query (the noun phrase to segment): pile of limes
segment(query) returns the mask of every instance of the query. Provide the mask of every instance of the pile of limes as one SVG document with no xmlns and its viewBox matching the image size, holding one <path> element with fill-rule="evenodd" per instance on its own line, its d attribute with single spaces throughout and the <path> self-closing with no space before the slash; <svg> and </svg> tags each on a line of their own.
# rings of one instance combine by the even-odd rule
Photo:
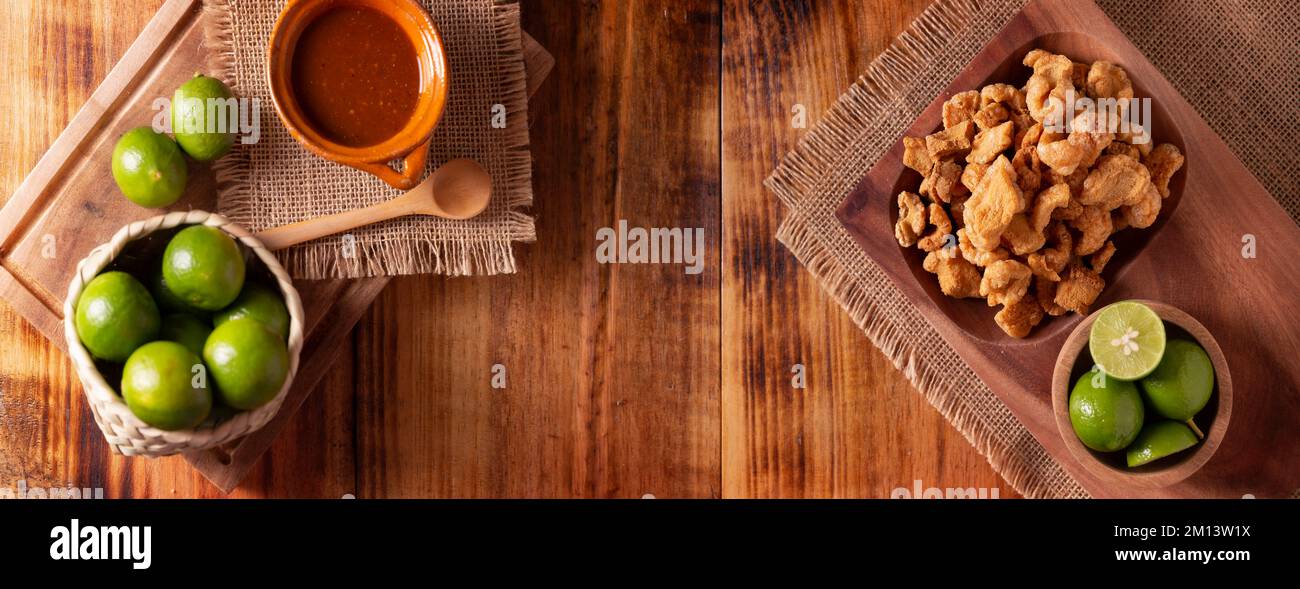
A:
<svg viewBox="0 0 1300 589">
<path fill-rule="evenodd" d="M 116 144 L 112 157 L 112 174 L 120 190 L 130 200 L 143 207 L 160 208 L 174 204 L 183 194 L 189 176 L 184 154 L 199 162 L 212 161 L 226 154 L 233 145 L 235 136 L 230 130 L 239 123 L 237 116 L 232 119 L 216 100 L 232 100 L 233 95 L 229 88 L 219 80 L 198 74 L 175 91 L 171 106 L 171 117 L 174 140 L 150 127 L 138 127 L 124 134 Z"/>
<path fill-rule="evenodd" d="M 1186 339 L 1166 339 L 1166 326 L 1157 314 L 1147 306 L 1132 300 L 1111 304 L 1100 311 L 1090 330 L 1089 349 L 1095 367 L 1076 381 L 1069 398 L 1069 415 L 1074 432 L 1087 447 L 1099 452 L 1125 451 L 1128 467 L 1137 467 L 1185 450 L 1197 444 L 1203 435 L 1193 420 L 1212 398 L 1216 380 L 1211 360 L 1201 345 Z"/>
<path fill-rule="evenodd" d="M 286 381 L 290 362 L 286 344 L 291 319 L 279 291 L 246 279 L 244 252 L 232 238 L 220 230 L 204 225 L 192 225 L 178 231 L 167 243 L 160 260 L 149 264 L 143 278 L 118 270 L 106 271 L 89 281 L 77 303 L 74 321 L 80 340 L 95 359 L 121 369 L 120 393 L 130 410 L 145 423 L 166 430 L 192 429 L 205 421 L 215 409 L 251 410 L 272 400 Z"/>
</svg>

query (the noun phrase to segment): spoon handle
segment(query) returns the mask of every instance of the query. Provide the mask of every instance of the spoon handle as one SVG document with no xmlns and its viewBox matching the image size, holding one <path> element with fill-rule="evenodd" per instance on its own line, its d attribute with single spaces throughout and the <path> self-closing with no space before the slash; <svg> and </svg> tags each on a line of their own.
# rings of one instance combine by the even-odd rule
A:
<svg viewBox="0 0 1300 589">
<path fill-rule="evenodd" d="M 418 189 L 392 199 L 371 206 L 273 228 L 260 232 L 255 236 L 270 250 L 280 250 L 294 245 L 374 223 L 421 212 Z"/>
</svg>

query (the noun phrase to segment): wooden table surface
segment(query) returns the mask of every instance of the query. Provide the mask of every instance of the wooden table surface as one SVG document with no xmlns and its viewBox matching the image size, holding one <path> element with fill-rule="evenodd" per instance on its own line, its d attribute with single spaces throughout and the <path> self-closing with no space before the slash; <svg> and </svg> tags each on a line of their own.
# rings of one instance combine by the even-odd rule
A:
<svg viewBox="0 0 1300 589">
<path fill-rule="evenodd" d="M 975 450 L 915 391 L 774 237 L 782 211 L 760 182 L 807 130 L 791 127 L 792 109 L 801 104 L 811 124 L 925 6 L 925 0 L 719 2 L 561 2 L 523 1 L 524 28 L 554 55 L 557 65 L 531 106 L 537 243 L 516 246 L 518 274 L 482 278 L 405 277 L 394 280 L 359 324 L 342 358 L 232 497 L 754 497 L 887 496 L 896 487 L 988 487 L 1015 496 Z M 0 302 L 0 487 L 102 487 L 107 497 L 222 497 L 180 458 L 128 459 L 110 453 L 94 424 L 69 361 L 10 309 Z M 5 0 L 0 6 L 0 99 L 8 115 L 0 140 L 0 195 L 10 195 L 158 8 L 163 0 Z M 690 276 L 678 265 L 605 265 L 595 260 L 596 231 L 624 219 L 632 226 L 705 228 L 705 272 Z M 492 389 L 493 364 L 506 366 L 507 388 Z M 790 385 L 794 364 L 805 365 L 806 389 Z"/>
</svg>

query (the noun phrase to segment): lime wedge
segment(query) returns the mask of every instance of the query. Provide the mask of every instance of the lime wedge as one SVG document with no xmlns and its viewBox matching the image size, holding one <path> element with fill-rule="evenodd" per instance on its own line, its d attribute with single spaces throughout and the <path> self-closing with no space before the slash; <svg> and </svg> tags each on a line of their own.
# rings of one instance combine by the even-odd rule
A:
<svg viewBox="0 0 1300 589">
<path fill-rule="evenodd" d="M 1089 346 L 1093 361 L 1111 378 L 1128 381 L 1137 380 L 1153 372 L 1160 363 L 1166 347 L 1166 336 L 1164 324 L 1158 315 L 1146 305 L 1132 301 L 1124 301 L 1109 305 L 1100 311 L 1091 328 Z"/>
<path fill-rule="evenodd" d="M 1175 421 L 1160 420 L 1147 423 L 1127 450 L 1127 463 L 1129 467 L 1136 467 L 1168 456 L 1194 446 L 1197 442 L 1197 438 L 1187 424 Z"/>
</svg>

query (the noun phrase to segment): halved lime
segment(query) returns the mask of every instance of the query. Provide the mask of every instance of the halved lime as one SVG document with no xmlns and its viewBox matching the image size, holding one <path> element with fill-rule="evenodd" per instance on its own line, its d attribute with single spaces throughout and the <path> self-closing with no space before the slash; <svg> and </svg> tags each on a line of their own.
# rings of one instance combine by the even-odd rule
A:
<svg viewBox="0 0 1300 589">
<path fill-rule="evenodd" d="M 1127 449 L 1127 463 L 1129 467 L 1136 467 L 1168 456 L 1194 446 L 1197 442 L 1197 438 L 1187 424 L 1176 421 L 1158 420 L 1145 425 L 1138 436 Z"/>
<path fill-rule="evenodd" d="M 1166 334 L 1164 324 L 1158 315 L 1146 305 L 1133 301 L 1124 301 L 1109 305 L 1100 311 L 1091 328 L 1089 346 L 1093 361 L 1111 378 L 1128 381 L 1140 379 L 1154 371 L 1162 359 L 1166 345 Z"/>
</svg>

